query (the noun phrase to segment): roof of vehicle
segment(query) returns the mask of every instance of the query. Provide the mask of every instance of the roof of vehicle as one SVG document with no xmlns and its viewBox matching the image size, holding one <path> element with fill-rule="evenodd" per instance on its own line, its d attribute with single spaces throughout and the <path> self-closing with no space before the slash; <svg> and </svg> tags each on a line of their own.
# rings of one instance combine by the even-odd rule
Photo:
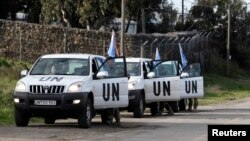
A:
<svg viewBox="0 0 250 141">
<path fill-rule="evenodd" d="M 104 56 L 91 54 L 74 53 L 60 53 L 56 54 L 47 54 L 42 56 L 41 58 L 82 58 L 86 59 L 90 57 L 91 56 L 96 57 L 100 57 L 105 58 Z"/>
<path fill-rule="evenodd" d="M 126 62 L 134 62 L 147 61 L 151 61 L 153 60 L 149 58 L 145 58 L 133 57 L 127 57 L 126 60 Z"/>
</svg>

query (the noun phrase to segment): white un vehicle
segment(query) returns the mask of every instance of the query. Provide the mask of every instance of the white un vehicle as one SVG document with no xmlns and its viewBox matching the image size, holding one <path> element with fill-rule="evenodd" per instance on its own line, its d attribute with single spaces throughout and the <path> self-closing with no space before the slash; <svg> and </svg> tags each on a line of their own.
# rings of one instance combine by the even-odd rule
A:
<svg viewBox="0 0 250 141">
<path fill-rule="evenodd" d="M 128 73 L 130 76 L 128 87 L 129 91 L 129 104 L 128 111 L 133 112 L 134 117 L 139 118 L 143 116 L 145 108 L 149 107 L 152 115 L 156 115 L 161 114 L 165 104 L 163 103 L 168 102 L 172 108 L 176 113 L 179 109 L 179 100 L 187 98 L 202 97 L 204 96 L 203 83 L 203 77 L 199 76 L 195 77 L 190 77 L 189 72 L 184 72 L 181 76 L 181 70 L 180 66 L 177 61 L 172 60 L 164 61 L 159 61 L 146 58 L 126 58 L 127 68 Z"/>
<path fill-rule="evenodd" d="M 46 124 L 54 124 L 56 119 L 60 119 L 73 118 L 78 119 L 78 125 L 82 128 L 89 128 L 91 125 L 91 121 L 95 114 L 97 113 L 101 114 L 102 120 L 107 120 L 107 108 L 123 108 L 128 106 L 128 81 L 125 58 L 123 57 L 118 58 L 119 60 L 119 67 L 115 68 L 111 66 L 115 63 L 117 58 L 112 58 L 108 60 L 103 56 L 87 54 L 52 54 L 40 56 L 30 70 L 24 70 L 21 72 L 22 78 L 17 82 L 14 94 L 15 122 L 17 126 L 27 126 L 31 117 L 43 117 Z"/>
</svg>

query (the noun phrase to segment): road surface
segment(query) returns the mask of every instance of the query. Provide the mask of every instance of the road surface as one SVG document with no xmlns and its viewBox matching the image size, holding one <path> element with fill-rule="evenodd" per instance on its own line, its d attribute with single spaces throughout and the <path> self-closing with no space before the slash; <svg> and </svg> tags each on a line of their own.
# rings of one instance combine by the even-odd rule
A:
<svg viewBox="0 0 250 141">
<path fill-rule="evenodd" d="M 86 129 L 82 129 L 78 128 L 77 121 L 72 119 L 70 120 L 57 120 L 54 125 L 46 125 L 42 123 L 31 124 L 27 127 L 17 127 L 14 125 L 0 127 L 0 141 L 167 141 L 207 141 L 207 127 L 211 124 L 245 124 L 250 125 L 250 97 L 243 100 L 232 101 L 217 105 L 203 106 L 199 106 L 197 112 L 179 112 L 172 116 L 168 116 L 165 112 L 162 116 L 153 117 L 148 113 L 142 118 L 132 118 L 132 113 L 122 112 L 121 126 L 117 127 L 113 125 L 109 126 L 101 124 L 100 116 L 96 116 L 93 120 L 92 128 Z"/>
</svg>

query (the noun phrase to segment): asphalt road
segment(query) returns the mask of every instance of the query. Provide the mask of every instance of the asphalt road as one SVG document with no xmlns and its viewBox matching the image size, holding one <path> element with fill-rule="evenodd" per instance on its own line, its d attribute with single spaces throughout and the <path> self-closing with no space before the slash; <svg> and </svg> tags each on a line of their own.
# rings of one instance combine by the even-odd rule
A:
<svg viewBox="0 0 250 141">
<path fill-rule="evenodd" d="M 207 129 L 209 124 L 245 124 L 250 125 L 250 98 L 242 100 L 234 101 L 217 105 L 205 106 L 199 106 L 197 112 L 179 112 L 172 116 L 168 116 L 165 112 L 162 116 L 153 117 L 147 114 L 142 118 L 133 118 L 131 113 L 122 112 L 121 126 L 117 127 L 113 125 L 109 126 L 101 124 L 100 116 L 95 117 L 91 128 L 87 129 L 79 129 L 76 120 L 57 120 L 54 125 L 36 124 L 32 124 L 27 127 L 17 127 L 13 125 L 0 127 L 0 141 L 207 141 Z"/>
</svg>

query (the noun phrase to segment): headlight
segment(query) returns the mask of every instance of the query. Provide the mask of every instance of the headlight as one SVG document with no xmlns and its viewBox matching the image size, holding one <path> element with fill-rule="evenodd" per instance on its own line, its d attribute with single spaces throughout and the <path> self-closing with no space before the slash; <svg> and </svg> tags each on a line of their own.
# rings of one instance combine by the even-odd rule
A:
<svg viewBox="0 0 250 141">
<path fill-rule="evenodd" d="M 135 83 L 129 83 L 128 85 L 128 89 L 135 89 L 136 87 L 135 88 Z"/>
<path fill-rule="evenodd" d="M 24 83 L 20 81 L 18 81 L 16 85 L 15 90 L 17 92 L 26 92 L 26 87 Z"/>
<path fill-rule="evenodd" d="M 77 92 L 81 92 L 82 83 L 84 82 L 81 81 L 79 82 L 77 82 L 70 85 L 67 91 L 67 92 L 71 93 L 74 92 L 72 93 Z"/>
</svg>

